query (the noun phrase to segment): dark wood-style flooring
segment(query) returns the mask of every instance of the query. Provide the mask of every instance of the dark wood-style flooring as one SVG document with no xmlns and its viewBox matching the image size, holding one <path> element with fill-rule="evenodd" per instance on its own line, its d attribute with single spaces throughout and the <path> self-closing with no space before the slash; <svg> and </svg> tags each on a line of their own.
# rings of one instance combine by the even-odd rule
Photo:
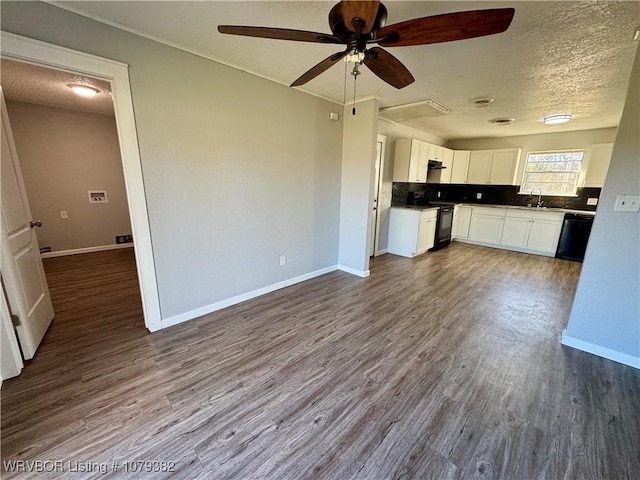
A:
<svg viewBox="0 0 640 480">
<path fill-rule="evenodd" d="M 2 459 L 76 462 L 119 463 L 118 478 L 252 479 L 640 479 L 640 371 L 560 345 L 561 332 L 565 328 L 580 269 L 578 263 L 456 243 L 448 248 L 413 259 L 386 255 L 375 259 L 367 280 L 338 271 L 150 335 L 143 326 L 133 253 L 123 250 L 45 260 L 45 265 L 57 315 L 35 358 L 17 379 L 5 381 L 2 387 Z M 124 461 L 175 462 L 175 473 L 128 473 L 123 470 Z M 100 472 L 68 473 L 64 478 L 105 478 Z M 60 474 L 22 474 L 19 478 L 60 478 Z M 4 471 L 3 478 L 19 477 Z"/>
</svg>

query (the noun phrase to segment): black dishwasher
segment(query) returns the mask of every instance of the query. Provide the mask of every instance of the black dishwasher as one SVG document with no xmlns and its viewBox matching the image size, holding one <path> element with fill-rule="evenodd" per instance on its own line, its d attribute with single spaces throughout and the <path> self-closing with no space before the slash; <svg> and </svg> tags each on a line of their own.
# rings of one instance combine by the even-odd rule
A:
<svg viewBox="0 0 640 480">
<path fill-rule="evenodd" d="M 582 262 L 584 257 L 593 221 L 593 215 L 569 214 L 565 214 L 563 225 L 560 236 L 556 257 L 563 259 Z"/>
</svg>

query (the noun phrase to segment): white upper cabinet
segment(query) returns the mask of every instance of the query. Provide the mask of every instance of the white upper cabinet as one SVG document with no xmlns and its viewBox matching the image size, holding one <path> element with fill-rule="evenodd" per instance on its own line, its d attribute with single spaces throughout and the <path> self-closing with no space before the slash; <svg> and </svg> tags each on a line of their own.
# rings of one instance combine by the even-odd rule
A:
<svg viewBox="0 0 640 480">
<path fill-rule="evenodd" d="M 467 179 L 467 183 L 474 184 L 516 185 L 516 177 L 521 154 L 521 148 L 511 148 L 509 149 L 483 150 L 471 151 L 470 155 Z"/>
<path fill-rule="evenodd" d="M 467 150 L 455 150 L 453 153 L 453 165 L 451 171 L 450 183 L 457 184 L 462 184 L 467 183 L 467 176 L 469 164 L 470 154 L 471 152 Z"/>
<path fill-rule="evenodd" d="M 497 149 L 493 151 L 493 155 L 489 177 L 489 183 L 497 185 L 515 185 L 519 183 L 516 178 L 517 173 L 520 160 L 521 152 L 521 148 L 513 148 L 509 149 Z"/>
<path fill-rule="evenodd" d="M 485 184 L 489 182 L 489 176 L 493 154 L 493 150 L 477 150 L 470 152 L 469 164 L 466 183 L 471 184 Z"/>
<path fill-rule="evenodd" d="M 603 144 L 596 144 L 592 145 L 590 159 L 584 185 L 586 187 L 602 187 L 604 183 L 607 173 L 612 154 L 613 147 L 613 143 L 607 143 Z"/>
<path fill-rule="evenodd" d="M 441 159 L 443 167 L 445 167 L 442 171 L 441 169 L 440 183 L 453 183 L 451 180 L 454 161 L 454 151 L 447 148 L 443 148 L 442 159 Z"/>
<path fill-rule="evenodd" d="M 393 182 L 402 182 L 425 183 L 427 175 L 428 155 L 428 143 L 414 139 L 397 139 L 395 147 Z"/>
</svg>

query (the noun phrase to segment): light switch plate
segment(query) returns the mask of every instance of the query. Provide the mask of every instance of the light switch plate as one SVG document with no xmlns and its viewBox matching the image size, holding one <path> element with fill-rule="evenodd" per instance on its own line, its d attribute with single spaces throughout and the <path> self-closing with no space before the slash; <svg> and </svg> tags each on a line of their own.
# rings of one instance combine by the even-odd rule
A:
<svg viewBox="0 0 640 480">
<path fill-rule="evenodd" d="M 614 211 L 636 212 L 640 211 L 640 196 L 636 195 L 617 195 L 616 202 L 615 201 Z"/>
<path fill-rule="evenodd" d="M 476 194 L 476 199 L 480 200 L 482 197 L 482 192 L 481 194 L 480 192 Z"/>
<path fill-rule="evenodd" d="M 598 203 L 598 198 L 588 198 L 586 204 L 589 206 L 596 206 Z"/>
</svg>

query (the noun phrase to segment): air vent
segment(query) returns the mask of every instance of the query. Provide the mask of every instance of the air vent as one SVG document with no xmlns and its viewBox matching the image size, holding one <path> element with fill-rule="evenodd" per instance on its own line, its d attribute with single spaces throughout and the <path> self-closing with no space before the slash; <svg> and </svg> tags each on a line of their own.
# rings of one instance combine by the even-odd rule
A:
<svg viewBox="0 0 640 480">
<path fill-rule="evenodd" d="M 494 99 L 492 98 L 479 98 L 471 101 L 472 105 L 477 108 L 482 108 L 490 106 L 494 101 Z"/>
<path fill-rule="evenodd" d="M 515 118 L 494 118 L 496 119 L 489 120 L 489 122 L 499 126 L 512 124 L 515 120 Z"/>
</svg>

